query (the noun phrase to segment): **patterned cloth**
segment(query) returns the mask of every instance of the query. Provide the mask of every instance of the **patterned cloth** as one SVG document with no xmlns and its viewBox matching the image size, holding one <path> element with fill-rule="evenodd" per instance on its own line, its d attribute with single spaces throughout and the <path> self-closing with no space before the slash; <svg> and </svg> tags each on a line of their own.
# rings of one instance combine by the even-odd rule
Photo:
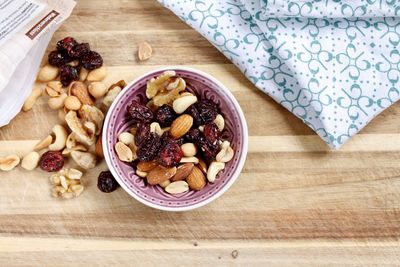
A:
<svg viewBox="0 0 400 267">
<path fill-rule="evenodd" d="M 316 0 L 312 1 L 262 0 L 158 0 L 165 6 L 170 9 L 184 21 L 198 31 L 235 64 L 259 88 L 302 120 L 333 148 L 337 149 L 381 112 L 399 99 L 400 55 L 398 48 L 400 41 L 400 6 L 396 0 Z"/>
</svg>

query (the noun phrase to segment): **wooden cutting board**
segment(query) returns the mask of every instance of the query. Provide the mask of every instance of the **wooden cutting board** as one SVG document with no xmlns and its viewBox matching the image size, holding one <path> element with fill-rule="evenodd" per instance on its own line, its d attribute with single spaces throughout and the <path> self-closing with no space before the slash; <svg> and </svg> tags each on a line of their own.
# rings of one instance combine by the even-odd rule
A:
<svg viewBox="0 0 400 267">
<path fill-rule="evenodd" d="M 213 265 L 254 266 L 389 265 L 400 266 L 400 140 L 399 105 L 394 105 L 377 118 L 339 151 L 333 152 L 306 126 L 291 114 L 255 88 L 229 61 L 197 33 L 153 0 L 80 0 L 70 19 L 56 33 L 50 45 L 54 47 L 55 41 L 67 35 L 88 43 L 102 54 L 109 69 L 108 84 L 120 79 L 130 80 L 152 69 L 167 65 L 187 65 L 210 73 L 227 85 L 238 100 L 244 111 L 249 125 L 250 145 L 247 161 L 240 177 L 229 191 L 210 205 L 191 212 L 169 213 L 148 208 L 137 202 L 121 189 L 109 194 L 100 193 L 96 187 L 97 174 L 108 167 L 103 163 L 85 175 L 87 189 L 80 198 L 67 201 L 51 199 L 48 175 L 41 171 L 28 172 L 21 169 L 0 173 L 0 266 L 77 266 L 112 265 L 209 266 Z M 49 109 L 43 96 L 30 112 L 19 114 L 11 124 L 0 129 L 0 157 L 14 152 L 22 156 L 31 150 L 36 142 L 48 134 L 57 121 L 57 113 Z M 141 64 L 136 60 L 136 46 L 143 41 L 148 41 L 154 48 L 154 57 Z"/>
</svg>

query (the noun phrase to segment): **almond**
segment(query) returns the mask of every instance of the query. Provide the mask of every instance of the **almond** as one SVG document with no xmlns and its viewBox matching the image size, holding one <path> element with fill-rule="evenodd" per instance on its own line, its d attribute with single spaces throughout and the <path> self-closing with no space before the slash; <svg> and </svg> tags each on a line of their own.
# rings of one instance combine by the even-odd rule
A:
<svg viewBox="0 0 400 267">
<path fill-rule="evenodd" d="M 156 185 L 162 183 L 167 180 L 168 180 L 173 177 L 176 173 L 177 169 L 176 167 L 171 168 L 167 168 L 160 166 L 158 166 L 149 172 L 147 176 L 147 180 L 150 185 Z"/>
<path fill-rule="evenodd" d="M 205 174 L 207 174 L 207 167 L 206 163 L 202 160 L 200 159 L 197 165 L 198 168 Z"/>
<path fill-rule="evenodd" d="M 102 134 L 100 134 L 99 137 L 96 142 L 95 147 L 95 151 L 96 155 L 100 158 L 104 158 L 104 154 L 102 146 Z"/>
<path fill-rule="evenodd" d="M 174 181 L 185 180 L 189 175 L 192 171 L 194 167 L 194 164 L 192 163 L 187 163 L 180 165 L 177 169 L 177 171 L 175 175 L 171 180 Z"/>
<path fill-rule="evenodd" d="M 173 138 L 179 138 L 186 134 L 191 128 L 193 124 L 193 119 L 190 115 L 184 114 L 174 120 L 171 126 L 170 132 Z"/>
<path fill-rule="evenodd" d="M 71 83 L 69 90 L 70 90 L 70 94 L 77 97 L 82 104 L 93 105 L 94 105 L 94 102 L 89 93 L 88 90 L 87 86 L 83 83 L 79 81 L 78 81 Z"/>
<path fill-rule="evenodd" d="M 192 171 L 186 179 L 187 183 L 188 183 L 190 188 L 197 191 L 202 189 L 206 184 L 206 180 L 205 176 L 201 170 L 197 167 L 195 166 Z"/>
<path fill-rule="evenodd" d="M 144 172 L 148 172 L 152 170 L 153 169 L 158 166 L 157 162 L 153 161 L 147 162 L 144 162 L 142 161 L 138 163 L 137 168 L 139 171 Z"/>
</svg>

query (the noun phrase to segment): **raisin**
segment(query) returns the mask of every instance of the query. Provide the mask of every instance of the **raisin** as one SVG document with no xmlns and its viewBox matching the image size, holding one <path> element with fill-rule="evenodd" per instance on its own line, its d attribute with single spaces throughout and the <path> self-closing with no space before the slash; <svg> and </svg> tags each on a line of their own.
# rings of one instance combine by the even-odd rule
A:
<svg viewBox="0 0 400 267">
<path fill-rule="evenodd" d="M 207 140 L 204 136 L 202 136 L 195 143 L 202 153 L 204 159 L 207 163 L 211 163 L 214 159 L 217 154 L 218 154 L 219 150 L 218 144 L 213 144 Z"/>
<path fill-rule="evenodd" d="M 186 111 L 186 113 L 191 116 L 192 116 L 193 120 L 193 124 L 196 128 L 197 127 L 201 125 L 202 125 L 202 120 L 200 116 L 199 112 L 194 104 L 193 103 Z"/>
<path fill-rule="evenodd" d="M 151 123 L 154 117 L 152 112 L 151 109 L 146 106 L 141 104 L 136 101 L 132 101 L 130 105 L 129 103 L 127 110 L 128 110 L 128 112 L 135 123 Z"/>
<path fill-rule="evenodd" d="M 63 86 L 68 86 L 71 82 L 75 80 L 79 80 L 79 73 L 77 69 L 77 68 L 67 65 L 65 65 L 60 68 L 60 80 Z"/>
<path fill-rule="evenodd" d="M 162 166 L 167 167 L 173 167 L 179 165 L 179 163 L 183 156 L 183 152 L 181 150 L 180 145 L 175 142 L 169 142 L 161 149 L 159 154 L 158 161 Z"/>
<path fill-rule="evenodd" d="M 73 60 L 67 55 L 58 51 L 51 51 L 48 56 L 48 60 L 49 64 L 58 67 L 60 67 Z"/>
<path fill-rule="evenodd" d="M 136 145 L 139 147 L 147 138 L 150 134 L 150 126 L 147 124 L 139 124 L 136 131 L 134 140 Z"/>
<path fill-rule="evenodd" d="M 91 70 L 99 68 L 103 65 L 103 60 L 100 54 L 94 51 L 90 51 L 82 56 L 81 58 L 81 62 L 84 68 L 88 69 L 86 70 Z"/>
<path fill-rule="evenodd" d="M 176 114 L 171 106 L 166 105 L 162 105 L 155 113 L 155 121 L 159 123 L 161 127 L 167 127 L 171 125 L 173 121 L 177 118 L 177 114 Z"/>
<path fill-rule="evenodd" d="M 49 151 L 48 151 L 41 156 L 39 163 L 40 168 L 45 171 L 50 172 L 54 172 L 58 171 L 62 169 L 64 165 L 64 158 L 61 152 Z"/>
<path fill-rule="evenodd" d="M 202 133 L 196 128 L 192 128 L 184 137 L 184 139 L 188 142 L 192 143 L 196 143 L 202 136 Z"/>
<path fill-rule="evenodd" d="M 137 154 L 140 161 L 144 161 L 147 162 L 152 160 L 155 159 L 159 151 L 161 145 L 160 141 L 160 137 L 155 133 L 150 133 L 148 136 L 142 143 L 138 149 Z"/>
<path fill-rule="evenodd" d="M 105 193 L 109 193 L 115 191 L 119 186 L 118 182 L 115 179 L 110 171 L 104 171 L 99 174 L 97 186 L 99 190 Z"/>
<path fill-rule="evenodd" d="M 221 134 L 218 128 L 215 123 L 211 123 L 204 126 L 203 134 L 206 139 L 207 140 L 214 145 L 217 144 Z"/>
<path fill-rule="evenodd" d="M 206 124 L 210 123 L 214 121 L 218 113 L 218 109 L 216 104 L 213 101 L 209 100 L 202 100 L 197 103 L 196 102 L 196 107 L 199 113 L 201 119 L 204 124 Z"/>
<path fill-rule="evenodd" d="M 65 38 L 57 42 L 57 50 L 61 52 L 65 53 L 69 56 L 72 57 L 72 53 L 73 49 L 78 43 L 74 38 L 70 37 L 65 37 Z"/>
<path fill-rule="evenodd" d="M 85 55 L 90 52 L 90 47 L 88 43 L 82 43 L 80 44 L 76 44 L 78 45 L 74 46 L 71 52 L 71 55 L 69 55 L 75 59 L 79 59 L 83 57 Z"/>
</svg>

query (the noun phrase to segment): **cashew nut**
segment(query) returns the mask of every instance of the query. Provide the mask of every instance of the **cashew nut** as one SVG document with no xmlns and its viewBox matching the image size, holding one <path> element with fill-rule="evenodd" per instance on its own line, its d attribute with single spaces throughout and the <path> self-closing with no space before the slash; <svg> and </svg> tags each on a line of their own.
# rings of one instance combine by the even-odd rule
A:
<svg viewBox="0 0 400 267">
<path fill-rule="evenodd" d="M 150 132 L 155 133 L 160 136 L 162 135 L 164 131 L 161 128 L 158 122 L 154 122 L 150 124 Z"/>
<path fill-rule="evenodd" d="M 48 136 L 35 145 L 34 150 L 37 151 L 41 150 L 48 147 L 53 141 L 53 137 L 50 135 L 48 135 Z"/>
<path fill-rule="evenodd" d="M 62 83 L 59 81 L 51 81 L 47 83 L 45 90 L 47 94 L 51 97 L 57 97 L 61 95 L 62 91 Z"/>
<path fill-rule="evenodd" d="M 225 121 L 222 115 L 220 114 L 218 114 L 215 119 L 214 122 L 218 128 L 220 130 L 218 131 L 223 131 L 225 127 Z"/>
<path fill-rule="evenodd" d="M 182 160 L 181 158 L 180 163 L 194 163 L 195 165 L 199 163 L 199 159 L 197 157 L 191 156 L 193 157 L 182 157 Z"/>
<path fill-rule="evenodd" d="M 51 81 L 56 79 L 59 73 L 59 68 L 49 65 L 44 65 L 40 70 L 38 74 L 38 80 L 42 82 L 46 82 Z"/>
<path fill-rule="evenodd" d="M 29 97 L 26 100 L 23 106 L 23 111 L 29 111 L 33 107 L 37 100 L 42 94 L 42 89 L 38 88 L 34 88 L 31 93 Z"/>
<path fill-rule="evenodd" d="M 64 102 L 67 97 L 67 95 L 66 93 L 62 93 L 61 95 L 57 97 L 51 98 L 48 100 L 48 104 L 50 108 L 56 110 L 62 108 L 64 106 Z"/>
<path fill-rule="evenodd" d="M 121 133 L 118 137 L 118 140 L 126 145 L 129 145 L 134 142 L 134 135 L 130 134 L 132 133 L 126 132 Z"/>
<path fill-rule="evenodd" d="M 230 146 L 230 144 L 228 141 L 224 141 L 221 145 L 221 149 L 219 153 L 217 154 L 216 159 L 218 162 L 222 162 L 224 163 L 228 162 L 232 159 L 234 155 L 234 151 L 233 150 Z"/>
<path fill-rule="evenodd" d="M 9 155 L 4 158 L 0 158 L 0 170 L 5 171 L 10 171 L 14 169 L 20 162 L 20 158 L 16 155 Z"/>
<path fill-rule="evenodd" d="M 178 114 L 182 114 L 188 107 L 197 102 L 197 97 L 195 96 L 184 96 L 174 100 L 173 104 L 173 108 L 176 113 Z"/>
<path fill-rule="evenodd" d="M 39 153 L 32 151 L 23 157 L 21 164 L 21 167 L 25 169 L 30 171 L 35 169 L 39 163 L 40 157 Z"/>
<path fill-rule="evenodd" d="M 209 167 L 207 173 L 207 178 L 209 182 L 213 182 L 215 181 L 217 176 L 219 172 L 225 168 L 225 163 L 219 162 L 212 162 Z"/>
<path fill-rule="evenodd" d="M 101 98 L 107 93 L 108 89 L 104 83 L 100 82 L 91 82 L 93 83 L 89 84 L 88 89 L 89 93 L 96 99 Z"/>
<path fill-rule="evenodd" d="M 96 156 L 88 152 L 74 151 L 71 152 L 71 157 L 78 165 L 84 169 L 90 169 L 95 167 L 96 165 L 97 160 Z"/>
<path fill-rule="evenodd" d="M 77 97 L 75 96 L 68 96 L 65 100 L 64 104 L 66 109 L 71 110 L 79 110 L 81 107 L 81 103 Z"/>
<path fill-rule="evenodd" d="M 104 80 L 107 75 L 107 71 L 105 66 L 103 66 L 97 69 L 93 69 L 95 70 L 90 71 L 87 77 L 87 81 L 93 82 L 96 81 L 100 81 Z"/>
<path fill-rule="evenodd" d="M 65 148 L 66 142 L 68 135 L 67 131 L 63 126 L 59 125 L 55 125 L 52 130 L 54 134 L 55 138 L 54 143 L 53 142 L 50 146 L 49 144 L 49 150 L 54 151 L 60 151 Z"/>
</svg>

